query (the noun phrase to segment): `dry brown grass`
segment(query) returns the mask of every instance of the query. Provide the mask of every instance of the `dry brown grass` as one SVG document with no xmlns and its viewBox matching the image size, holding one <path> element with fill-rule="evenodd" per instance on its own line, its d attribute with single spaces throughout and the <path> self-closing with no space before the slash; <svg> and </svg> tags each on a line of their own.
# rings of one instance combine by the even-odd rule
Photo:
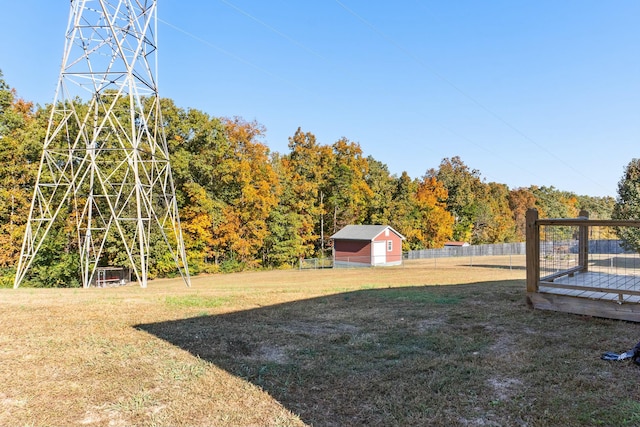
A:
<svg viewBox="0 0 640 427">
<path fill-rule="evenodd" d="M 636 324 L 529 310 L 524 299 L 524 260 L 493 257 L 470 260 L 458 259 L 406 263 L 404 267 L 344 270 L 254 272 L 194 278 L 190 289 L 177 280 L 158 280 L 143 290 L 134 285 L 115 289 L 64 290 L 24 289 L 0 291 L 0 308 L 3 320 L 0 335 L 0 425 L 77 425 L 100 426 L 159 425 L 209 426 L 214 425 L 461 425 L 482 426 L 515 425 L 640 425 L 640 399 L 637 391 L 640 369 L 627 362 L 607 363 L 598 359 L 600 352 L 624 350 L 640 338 L 640 327 Z"/>
</svg>

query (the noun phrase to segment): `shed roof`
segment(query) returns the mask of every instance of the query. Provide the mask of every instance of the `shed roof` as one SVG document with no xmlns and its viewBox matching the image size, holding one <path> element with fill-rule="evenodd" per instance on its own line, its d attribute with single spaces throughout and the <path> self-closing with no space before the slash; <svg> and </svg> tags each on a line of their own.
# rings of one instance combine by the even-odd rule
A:
<svg viewBox="0 0 640 427">
<path fill-rule="evenodd" d="M 348 225 L 330 237 L 331 239 L 352 240 L 363 240 L 372 241 L 379 235 L 388 229 L 404 240 L 406 238 L 391 227 L 387 225 Z"/>
<path fill-rule="evenodd" d="M 444 245 L 446 247 L 458 247 L 469 246 L 471 245 L 467 242 L 455 241 L 447 241 L 449 242 L 445 242 Z"/>
</svg>

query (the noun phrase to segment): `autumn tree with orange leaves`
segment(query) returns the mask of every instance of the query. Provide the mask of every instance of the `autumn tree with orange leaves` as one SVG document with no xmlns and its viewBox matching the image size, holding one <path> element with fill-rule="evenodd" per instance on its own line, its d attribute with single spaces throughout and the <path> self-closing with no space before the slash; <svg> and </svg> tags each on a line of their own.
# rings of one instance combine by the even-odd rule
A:
<svg viewBox="0 0 640 427">
<path fill-rule="evenodd" d="M 433 177 L 429 177 L 425 176 L 418 184 L 416 195 L 417 220 L 414 226 L 416 233 L 413 235 L 424 248 L 437 248 L 441 247 L 452 238 L 454 219 L 452 214 L 446 210 L 446 202 L 448 195 L 447 191 L 443 184 Z"/>
<path fill-rule="evenodd" d="M 29 210 L 32 190 L 37 174 L 38 163 L 40 158 L 41 147 L 38 143 L 44 136 L 45 119 L 34 112 L 33 104 L 17 97 L 16 92 L 7 85 L 0 71 L 0 269 L 13 266 L 17 260 L 20 252 L 25 223 Z"/>
</svg>

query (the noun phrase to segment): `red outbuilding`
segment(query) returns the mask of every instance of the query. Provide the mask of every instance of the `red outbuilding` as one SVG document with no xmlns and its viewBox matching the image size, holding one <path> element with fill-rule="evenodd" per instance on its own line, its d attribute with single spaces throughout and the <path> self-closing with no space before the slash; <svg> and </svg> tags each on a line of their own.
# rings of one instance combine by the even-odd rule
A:
<svg viewBox="0 0 640 427">
<path fill-rule="evenodd" d="M 383 225 L 348 225 L 330 237 L 333 241 L 333 259 L 335 267 L 356 266 L 386 266 L 402 264 L 402 241 L 406 238 L 389 226 Z"/>
</svg>

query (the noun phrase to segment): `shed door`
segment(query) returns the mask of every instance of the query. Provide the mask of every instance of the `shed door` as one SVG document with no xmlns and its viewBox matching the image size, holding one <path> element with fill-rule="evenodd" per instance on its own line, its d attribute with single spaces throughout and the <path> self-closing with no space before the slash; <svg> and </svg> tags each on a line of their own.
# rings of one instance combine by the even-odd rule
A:
<svg viewBox="0 0 640 427">
<path fill-rule="evenodd" d="M 373 248 L 372 265 L 378 265 L 386 263 L 386 241 L 373 241 Z"/>
</svg>

